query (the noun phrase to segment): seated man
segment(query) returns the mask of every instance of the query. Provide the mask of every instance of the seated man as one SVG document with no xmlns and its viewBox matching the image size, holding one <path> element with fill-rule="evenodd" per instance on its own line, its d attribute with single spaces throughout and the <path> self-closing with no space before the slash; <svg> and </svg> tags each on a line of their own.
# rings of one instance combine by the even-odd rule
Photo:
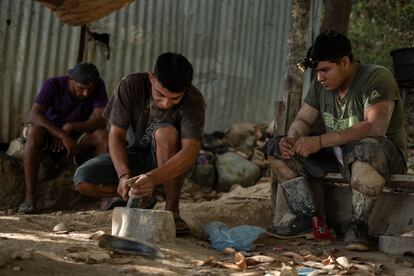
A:
<svg viewBox="0 0 414 276">
<path fill-rule="evenodd" d="M 95 65 L 88 63 L 81 63 L 68 71 L 68 75 L 50 78 L 43 85 L 36 98 L 30 113 L 29 131 L 23 155 L 25 184 L 25 201 L 18 207 L 18 212 L 31 213 L 35 212 L 34 197 L 33 189 L 36 181 L 41 161 L 42 150 L 48 149 L 54 152 L 62 152 L 69 158 L 83 158 L 93 152 L 100 154 L 107 152 L 107 141 L 106 120 L 101 116 L 108 100 L 104 83 L 99 77 L 99 73 Z"/>
<path fill-rule="evenodd" d="M 290 236 L 311 230 L 311 218 L 315 215 L 316 207 L 308 179 L 322 177 L 330 172 L 341 172 L 352 186 L 352 218 L 344 225 L 345 241 L 349 250 L 368 251 L 368 219 L 376 201 L 382 190 L 389 174 L 403 174 L 406 170 L 405 151 L 405 131 L 403 125 L 403 110 L 397 84 L 391 72 L 382 66 L 362 64 L 353 60 L 350 42 L 346 36 L 334 31 L 327 31 L 320 34 L 308 51 L 306 58 L 302 60 L 304 66 L 313 67 L 315 78 L 294 121 L 289 129 L 287 137 L 272 139 L 267 148 L 269 158 L 283 194 L 278 193 L 278 201 L 283 196 L 295 217 L 291 224 L 270 227 L 271 231 L 279 235 Z M 310 130 L 321 116 L 327 133 L 316 136 L 309 136 Z"/>
<path fill-rule="evenodd" d="M 78 168 L 74 176 L 74 183 L 80 192 L 91 197 L 108 198 L 106 209 L 125 203 L 118 200 L 114 201 L 111 197 L 121 196 L 123 200 L 127 200 L 131 194 L 142 198 L 141 207 L 150 209 L 155 204 L 151 197 L 154 189 L 157 185 L 163 184 L 166 201 L 165 210 L 173 212 L 177 230 L 177 234 L 185 234 L 189 232 L 187 224 L 181 219 L 179 209 L 179 200 L 183 174 L 193 165 L 196 160 L 200 148 L 204 122 L 204 100 L 202 95 L 192 84 L 193 70 L 192 66 L 184 56 L 172 53 L 164 53 L 158 57 L 154 72 L 137 73 L 131 74 L 123 78 L 104 112 L 104 116 L 110 120 L 111 126 L 109 136 L 109 154 L 105 154 L 90 160 Z M 126 181 L 134 176 L 134 183 L 130 188 Z"/>
</svg>

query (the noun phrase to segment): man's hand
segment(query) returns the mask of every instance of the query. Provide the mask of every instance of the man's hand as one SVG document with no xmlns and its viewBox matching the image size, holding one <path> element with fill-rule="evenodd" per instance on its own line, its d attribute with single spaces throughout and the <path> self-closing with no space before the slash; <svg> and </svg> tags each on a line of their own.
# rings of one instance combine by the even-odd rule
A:
<svg viewBox="0 0 414 276">
<path fill-rule="evenodd" d="M 131 182 L 130 187 L 131 187 L 130 192 L 130 196 L 133 195 L 142 198 L 151 196 L 156 185 L 156 183 L 154 177 L 150 175 L 146 174 L 141 174 L 136 177 L 135 181 Z"/>
<path fill-rule="evenodd" d="M 57 138 L 55 138 L 51 141 L 50 146 L 50 150 L 51 148 L 52 152 L 59 152 L 63 150 L 64 148 L 63 144 L 62 143 L 61 139 Z"/>
<path fill-rule="evenodd" d="M 63 125 L 62 130 L 65 131 L 69 136 L 73 130 L 73 127 L 71 123 L 67 123 Z"/>
<path fill-rule="evenodd" d="M 308 157 L 311 154 L 318 152 L 321 148 L 321 136 L 305 136 L 307 137 L 302 137 L 297 140 L 293 148 L 293 149 L 295 153 L 304 157 Z"/>
<path fill-rule="evenodd" d="M 130 187 L 129 182 L 130 184 L 133 179 L 136 179 L 136 177 L 130 178 L 129 179 L 127 175 L 125 177 L 121 177 L 119 180 L 119 183 L 117 188 L 117 192 L 125 201 L 128 200 L 129 196 Z"/>
<path fill-rule="evenodd" d="M 295 151 L 294 153 L 293 147 L 296 141 L 296 139 L 288 137 L 283 137 L 279 142 L 279 148 L 282 160 L 283 159 L 289 159 L 294 156 Z"/>
<path fill-rule="evenodd" d="M 61 139 L 63 146 L 66 148 L 67 152 L 67 156 L 70 157 L 76 155 L 78 151 L 77 143 L 71 137 L 67 135 L 64 135 Z"/>
</svg>

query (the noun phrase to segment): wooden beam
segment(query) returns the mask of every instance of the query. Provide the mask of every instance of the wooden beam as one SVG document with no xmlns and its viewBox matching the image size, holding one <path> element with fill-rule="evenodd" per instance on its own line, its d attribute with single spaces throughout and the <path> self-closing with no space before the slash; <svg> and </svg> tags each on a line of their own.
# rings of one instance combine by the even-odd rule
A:
<svg viewBox="0 0 414 276">
<path fill-rule="evenodd" d="M 275 107 L 275 120 L 277 128 L 276 135 L 286 135 L 288 130 L 296 115 L 301 105 L 302 100 L 303 74 L 297 70 L 296 65 L 299 58 L 305 54 L 307 45 L 309 24 L 311 1 L 309 0 L 293 0 L 292 2 L 290 26 L 290 30 L 288 36 L 288 47 L 286 61 L 286 72 L 284 77 L 283 90 L 283 101 L 277 103 Z"/>
<path fill-rule="evenodd" d="M 386 187 L 390 187 L 395 188 L 414 189 L 414 175 L 391 175 L 387 181 Z M 325 181 L 339 183 L 348 183 L 348 181 L 339 173 L 330 173 L 321 180 Z"/>
</svg>

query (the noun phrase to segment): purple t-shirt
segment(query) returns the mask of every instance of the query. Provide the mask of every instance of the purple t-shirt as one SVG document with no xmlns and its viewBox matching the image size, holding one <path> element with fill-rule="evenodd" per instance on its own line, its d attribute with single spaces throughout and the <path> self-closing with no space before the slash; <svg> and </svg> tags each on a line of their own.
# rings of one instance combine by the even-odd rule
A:
<svg viewBox="0 0 414 276">
<path fill-rule="evenodd" d="M 72 122 L 82 122 L 87 120 L 90 116 L 95 108 L 105 107 L 108 101 L 104 82 L 100 78 L 97 83 L 94 90 L 89 97 L 83 100 L 72 95 L 69 90 L 68 84 L 69 76 L 60 76 L 47 79 L 40 90 L 35 99 L 35 102 L 45 107 L 47 110 L 45 115 L 55 126 L 61 128 L 65 123 Z"/>
</svg>

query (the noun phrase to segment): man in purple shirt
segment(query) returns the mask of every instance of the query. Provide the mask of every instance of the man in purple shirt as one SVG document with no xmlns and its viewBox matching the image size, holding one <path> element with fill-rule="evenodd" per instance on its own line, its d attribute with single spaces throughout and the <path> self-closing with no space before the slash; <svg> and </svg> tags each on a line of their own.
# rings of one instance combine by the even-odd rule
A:
<svg viewBox="0 0 414 276">
<path fill-rule="evenodd" d="M 26 144 L 23 155 L 25 184 L 25 200 L 18 208 L 18 212 L 33 213 L 35 209 L 33 188 L 35 184 L 41 161 L 41 152 L 46 149 L 59 153 L 65 153 L 67 157 L 76 159 L 94 152 L 100 154 L 107 152 L 107 142 L 106 120 L 101 116 L 108 100 L 104 83 L 99 77 L 99 73 L 95 65 L 90 63 L 81 63 L 68 71 L 68 75 L 51 78 L 45 81 L 35 100 L 29 116 L 30 126 Z"/>
</svg>

